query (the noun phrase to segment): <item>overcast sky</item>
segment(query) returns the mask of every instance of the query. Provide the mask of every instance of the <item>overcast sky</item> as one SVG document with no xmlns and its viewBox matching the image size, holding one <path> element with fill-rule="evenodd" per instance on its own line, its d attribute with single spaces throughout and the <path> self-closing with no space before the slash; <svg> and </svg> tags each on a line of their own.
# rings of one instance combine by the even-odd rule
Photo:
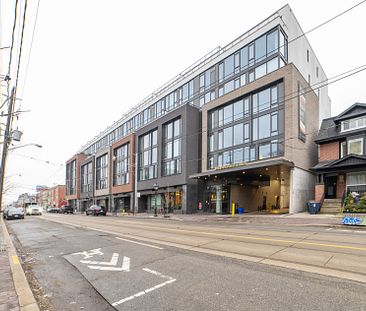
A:
<svg viewBox="0 0 366 311">
<path fill-rule="evenodd" d="M 32 146 L 17 149 L 9 153 L 7 168 L 8 181 L 17 187 L 5 196 L 6 202 L 16 199 L 20 193 L 34 193 L 36 185 L 65 184 L 65 163 L 84 144 L 121 117 L 127 110 L 217 46 L 223 46 L 251 28 L 287 3 L 283 1 L 271 0 L 244 1 L 224 0 L 197 1 L 187 0 L 181 1 L 145 0 L 141 1 L 99 0 L 41 0 L 26 84 L 23 84 L 38 0 L 29 0 L 22 68 L 18 95 L 21 99 L 21 109 L 31 111 L 22 113 L 13 125 L 24 132 L 21 144 L 36 143 L 43 145 L 42 150 Z M 366 3 L 308 35 L 308 39 L 329 78 L 355 67 L 366 64 L 365 49 Z M 308 30 L 355 4 L 360 1 L 298 1 L 288 2 L 304 31 Z M 336 115 L 355 102 L 366 102 L 366 71 L 329 86 L 329 92 L 332 102 L 332 115 Z M 2 47 L 10 45 L 14 0 L 6 0 L 1 2 Z M 6 74 L 9 50 L 2 50 L 3 66 L 1 74 Z M 7 92 L 2 83 L 2 93 Z M 25 0 L 19 0 L 22 7 Z"/>
</svg>

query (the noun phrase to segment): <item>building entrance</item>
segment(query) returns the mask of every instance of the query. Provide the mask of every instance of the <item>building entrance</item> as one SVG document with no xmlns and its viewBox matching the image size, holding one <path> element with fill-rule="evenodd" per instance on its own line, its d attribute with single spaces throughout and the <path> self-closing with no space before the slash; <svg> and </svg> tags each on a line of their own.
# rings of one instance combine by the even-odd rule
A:
<svg viewBox="0 0 366 311">
<path fill-rule="evenodd" d="M 330 177 L 325 177 L 325 198 L 330 198 L 328 199 L 335 198 L 336 198 L 337 192 L 337 176 L 328 176 Z"/>
<path fill-rule="evenodd" d="M 205 204 L 205 211 L 207 212 L 219 214 L 228 214 L 229 212 L 229 204 L 230 200 L 229 196 L 230 192 L 230 186 L 228 185 L 218 184 L 220 185 L 212 185 L 207 187 L 207 198 Z"/>
</svg>

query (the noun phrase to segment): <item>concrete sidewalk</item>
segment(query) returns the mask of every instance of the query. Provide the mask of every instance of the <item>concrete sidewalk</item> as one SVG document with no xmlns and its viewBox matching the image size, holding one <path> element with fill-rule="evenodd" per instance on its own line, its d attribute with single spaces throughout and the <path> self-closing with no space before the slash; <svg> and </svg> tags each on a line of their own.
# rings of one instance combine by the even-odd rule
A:
<svg viewBox="0 0 366 311">
<path fill-rule="evenodd" d="M 230 215 L 222 215 L 201 213 L 189 214 L 168 214 L 167 220 L 176 221 L 203 222 L 209 223 L 212 222 L 232 223 L 255 224 L 296 225 L 311 226 L 335 226 L 350 227 L 342 224 L 343 215 L 339 214 L 338 215 L 318 214 L 310 214 L 306 212 L 293 214 L 272 214 L 250 213 Z M 151 218 L 155 218 L 153 213 L 139 213 L 135 215 L 131 214 L 120 214 L 116 215 L 108 214 L 117 217 Z M 165 217 L 158 213 L 157 220 Z"/>
<path fill-rule="evenodd" d="M 0 221 L 0 311 L 13 311 L 17 310 L 24 311 L 39 311 L 39 309 L 24 273 L 15 249 L 3 220 L 1 216 Z"/>
</svg>

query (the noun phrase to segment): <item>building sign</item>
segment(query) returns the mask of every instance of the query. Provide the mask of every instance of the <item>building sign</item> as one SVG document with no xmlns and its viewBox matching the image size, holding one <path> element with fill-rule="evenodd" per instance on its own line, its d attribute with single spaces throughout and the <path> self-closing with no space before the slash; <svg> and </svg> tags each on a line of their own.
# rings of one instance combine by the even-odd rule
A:
<svg viewBox="0 0 366 311">
<path fill-rule="evenodd" d="M 236 163 L 224 165 L 215 167 L 215 170 L 221 170 L 226 169 L 233 168 L 241 166 L 245 166 L 248 165 L 247 162 L 238 162 L 240 163 Z"/>
<path fill-rule="evenodd" d="M 342 224 L 347 225 L 353 225 L 366 226 L 366 217 L 365 215 L 359 216 L 348 215 L 344 216 L 342 220 Z"/>
<path fill-rule="evenodd" d="M 306 106 L 305 108 L 306 102 L 305 93 L 303 88 L 302 88 L 300 84 L 299 83 L 298 90 L 299 94 L 298 105 L 298 112 L 299 110 L 298 117 L 299 123 L 298 128 L 299 126 L 299 139 L 301 139 L 303 141 L 307 140 L 306 139 Z"/>
</svg>

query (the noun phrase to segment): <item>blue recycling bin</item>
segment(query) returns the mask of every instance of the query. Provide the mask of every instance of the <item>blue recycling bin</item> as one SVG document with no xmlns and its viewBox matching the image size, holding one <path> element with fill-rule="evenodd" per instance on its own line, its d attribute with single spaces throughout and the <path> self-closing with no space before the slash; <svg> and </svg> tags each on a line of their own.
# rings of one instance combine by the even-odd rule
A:
<svg viewBox="0 0 366 311">
<path fill-rule="evenodd" d="M 308 203 L 307 201 L 308 212 L 311 214 L 317 214 L 319 212 L 320 208 L 320 202 L 313 201 L 309 201 Z"/>
<path fill-rule="evenodd" d="M 244 212 L 244 208 L 243 207 L 239 207 L 238 210 L 238 214 L 243 214 Z"/>
</svg>

